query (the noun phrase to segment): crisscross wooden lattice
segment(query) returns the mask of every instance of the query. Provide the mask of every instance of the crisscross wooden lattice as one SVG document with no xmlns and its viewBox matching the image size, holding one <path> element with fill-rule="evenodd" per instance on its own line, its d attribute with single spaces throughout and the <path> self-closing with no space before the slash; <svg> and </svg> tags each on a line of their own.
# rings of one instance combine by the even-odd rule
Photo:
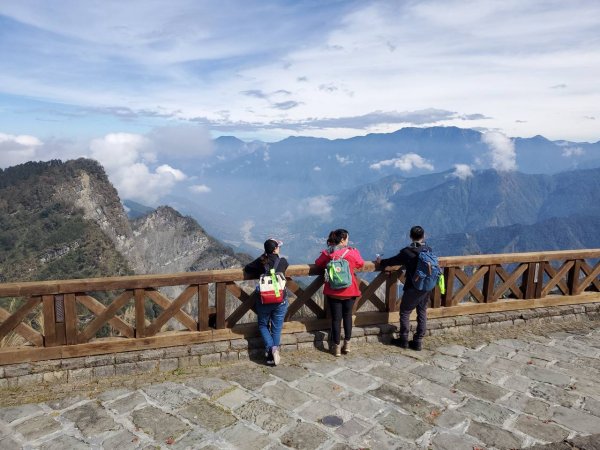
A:
<svg viewBox="0 0 600 450">
<path fill-rule="evenodd" d="M 0 299 L 24 299 L 14 311 L 0 307 L 0 341 L 13 332 L 27 343 L 18 347 L 0 348 L 0 361 L 6 363 L 47 358 L 46 351 L 58 358 L 65 354 L 79 356 L 117 349 L 149 348 L 205 341 L 237 333 L 244 335 L 255 333 L 256 327 L 251 312 L 255 310 L 257 296 L 240 269 L 221 270 L 165 275 L 148 275 L 94 279 L 0 284 Z M 430 314 L 434 317 L 555 305 L 600 301 L 600 249 L 573 251 L 451 257 L 440 258 L 446 284 L 445 295 L 437 287 L 430 295 Z M 289 266 L 286 272 L 289 304 L 285 320 L 289 329 L 315 330 L 327 326 L 328 310 L 321 291 L 324 282 L 321 269 L 308 265 Z M 374 272 L 370 275 L 358 274 L 361 294 L 354 306 L 355 320 L 362 325 L 386 323 L 396 320 L 404 274 L 402 268 L 388 268 L 380 273 L 372 262 L 367 262 L 361 272 Z M 172 299 L 160 292 L 161 287 L 182 287 L 181 293 Z M 98 339 L 105 326 L 109 326 L 119 334 L 106 341 Z M 172 320 L 178 322 L 185 329 L 163 333 Z M 157 306 L 148 309 L 149 301 Z M 306 284 L 307 277 L 314 277 Z M 41 353 L 32 353 L 37 348 Z"/>
</svg>

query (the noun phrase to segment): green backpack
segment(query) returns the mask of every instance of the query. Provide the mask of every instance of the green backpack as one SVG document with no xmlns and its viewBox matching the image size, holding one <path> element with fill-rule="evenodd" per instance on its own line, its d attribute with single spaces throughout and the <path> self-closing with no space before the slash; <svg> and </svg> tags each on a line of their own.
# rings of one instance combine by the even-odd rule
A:
<svg viewBox="0 0 600 450">
<path fill-rule="evenodd" d="M 348 253 L 349 249 L 346 249 L 343 254 L 338 257 L 331 259 L 327 264 L 325 270 L 325 281 L 329 284 L 330 288 L 335 290 L 347 288 L 352 285 L 352 272 L 348 261 L 343 257 Z"/>
</svg>

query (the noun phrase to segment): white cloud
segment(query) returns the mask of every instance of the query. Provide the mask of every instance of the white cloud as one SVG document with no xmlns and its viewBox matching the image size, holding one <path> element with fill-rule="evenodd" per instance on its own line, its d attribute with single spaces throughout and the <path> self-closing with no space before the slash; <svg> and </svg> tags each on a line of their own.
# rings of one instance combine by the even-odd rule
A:
<svg viewBox="0 0 600 450">
<path fill-rule="evenodd" d="M 317 166 L 316 166 L 312 169 L 315 171 L 320 171 L 322 170 L 321 167 Z"/>
<path fill-rule="evenodd" d="M 399 169 L 403 171 L 409 171 L 414 168 L 419 169 L 434 170 L 434 166 L 428 161 L 415 153 L 408 153 L 396 158 L 377 162 L 370 165 L 370 168 L 374 170 L 379 170 L 386 166 L 391 166 Z"/>
<path fill-rule="evenodd" d="M 310 197 L 299 202 L 298 209 L 300 215 L 304 215 L 315 216 L 325 221 L 331 220 L 331 213 L 333 209 L 332 204 L 335 199 L 335 196 L 322 195 L 318 196 Z"/>
<path fill-rule="evenodd" d="M 4 168 L 27 162 L 36 159 L 36 151 L 44 144 L 39 139 L 33 136 L 25 135 L 13 135 L 0 133 L 0 168 Z"/>
<path fill-rule="evenodd" d="M 564 147 L 562 151 L 562 156 L 566 157 L 579 156 L 583 155 L 585 152 L 583 148 L 579 147 Z"/>
<path fill-rule="evenodd" d="M 345 157 L 338 154 L 335 155 L 337 161 L 343 166 L 350 164 L 352 162 L 349 157 Z"/>
<path fill-rule="evenodd" d="M 487 144 L 490 150 L 491 167 L 499 171 L 511 171 L 516 170 L 516 154 L 514 144 L 514 142 L 504 134 L 500 132 L 493 131 L 482 134 L 482 141 Z"/>
<path fill-rule="evenodd" d="M 195 193 L 207 193 L 211 192 L 211 188 L 203 184 L 199 185 L 193 185 L 189 187 L 189 190 Z"/>
<path fill-rule="evenodd" d="M 464 180 L 468 178 L 473 176 L 473 172 L 471 166 L 466 164 L 454 164 L 455 170 L 452 174 L 454 176 L 462 180 Z"/>
<path fill-rule="evenodd" d="M 182 181 L 188 178 L 187 177 L 182 171 L 181 171 L 170 166 L 166 164 L 164 164 L 156 168 L 156 173 L 162 175 L 169 175 L 173 177 L 175 181 Z"/>
<path fill-rule="evenodd" d="M 119 193 L 122 199 L 132 199 L 151 204 L 155 203 L 164 195 L 169 192 L 176 183 L 187 179 L 186 175 L 181 171 L 165 164 L 159 166 L 153 171 L 148 165 L 156 160 L 156 155 L 148 150 L 150 143 L 149 139 L 141 135 L 126 133 L 113 133 L 98 139 L 94 139 L 90 144 L 90 156 L 98 161 L 104 166 L 109 178 Z"/>
<path fill-rule="evenodd" d="M 400 183 L 394 183 L 392 186 L 392 194 L 394 194 L 398 192 L 402 188 L 402 184 Z"/>
</svg>

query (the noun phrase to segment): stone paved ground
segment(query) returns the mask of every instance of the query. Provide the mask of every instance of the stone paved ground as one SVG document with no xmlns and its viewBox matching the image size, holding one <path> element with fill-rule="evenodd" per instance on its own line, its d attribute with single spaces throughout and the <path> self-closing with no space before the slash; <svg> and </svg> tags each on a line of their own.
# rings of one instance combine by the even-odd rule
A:
<svg viewBox="0 0 600 450">
<path fill-rule="evenodd" d="M 273 369 L 253 360 L 198 369 L 187 374 L 177 370 L 167 378 L 121 378 L 52 390 L 44 388 L 0 392 L 0 404 L 14 404 L 0 408 L 0 449 L 154 449 L 266 449 L 418 449 L 474 450 L 479 448 L 600 449 L 600 323 L 588 321 L 549 325 L 542 331 L 514 327 L 491 334 L 429 338 L 426 351 L 415 352 L 375 343 L 355 349 L 351 356 L 336 358 L 317 350 L 283 354 L 283 363 Z M 45 402 L 27 403 L 42 394 Z"/>
</svg>

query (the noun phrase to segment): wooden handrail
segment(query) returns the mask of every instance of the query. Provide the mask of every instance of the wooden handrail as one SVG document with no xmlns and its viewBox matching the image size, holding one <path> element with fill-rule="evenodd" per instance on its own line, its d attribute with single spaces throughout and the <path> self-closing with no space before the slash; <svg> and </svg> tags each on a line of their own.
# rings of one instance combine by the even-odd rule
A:
<svg viewBox="0 0 600 450">
<path fill-rule="evenodd" d="M 0 297 L 43 295 L 96 291 L 106 291 L 124 289 L 144 289 L 142 288 L 238 281 L 252 279 L 245 276 L 241 268 L 232 269 L 210 270 L 198 272 L 189 272 L 169 274 L 152 274 L 116 277 L 30 282 L 17 282 L 0 284 Z M 443 257 L 439 258 L 441 267 L 456 267 L 463 266 L 520 263 L 528 262 L 533 263 L 545 261 L 593 259 L 600 258 L 600 249 L 537 252 Z M 286 271 L 286 275 L 290 277 L 296 277 L 320 275 L 322 271 L 313 264 L 290 265 Z M 372 272 L 377 271 L 374 262 L 368 260 L 359 272 Z"/>
<path fill-rule="evenodd" d="M 255 333 L 255 325 L 241 319 L 255 307 L 256 294 L 236 282 L 247 280 L 241 268 L 197 272 L 34 282 L 0 283 L 0 298 L 23 297 L 20 305 L 12 313 L 0 307 L 0 339 L 14 332 L 33 345 L 0 349 L 0 365 L 34 358 L 38 359 L 98 354 L 129 349 L 160 347 L 228 338 L 237 333 Z M 446 293 L 442 294 L 437 286 L 431 294 L 429 315 L 433 317 L 600 301 L 600 249 L 443 257 L 439 260 L 446 279 Z M 318 293 L 323 284 L 323 271 L 312 264 L 290 265 L 286 271 L 291 304 L 286 317 L 286 329 L 321 329 L 328 326 L 326 300 Z M 355 323 L 364 325 L 385 323 L 398 320 L 399 283 L 405 281 L 400 267 L 388 267 L 384 272 L 360 281 L 361 296 L 355 304 Z M 119 340 L 110 343 L 97 340 L 99 331 L 108 325 L 120 334 Z M 170 319 L 180 322 L 187 330 L 163 336 L 161 331 Z M 167 286 L 183 286 L 184 290 L 176 299 L 170 299 L 156 289 Z M 27 319 L 40 310 L 43 317 L 43 331 Z M 157 315 L 147 314 L 147 302 L 153 302 L 162 311 Z M 360 272 L 378 272 L 374 262 L 368 260 Z M 315 276 L 308 284 L 292 278 Z M 102 302 L 92 296 L 96 292 L 105 292 Z M 134 317 L 122 315 L 126 307 Z M 83 307 L 90 312 L 79 317 Z M 196 307 L 183 310 L 194 302 Z"/>
</svg>

